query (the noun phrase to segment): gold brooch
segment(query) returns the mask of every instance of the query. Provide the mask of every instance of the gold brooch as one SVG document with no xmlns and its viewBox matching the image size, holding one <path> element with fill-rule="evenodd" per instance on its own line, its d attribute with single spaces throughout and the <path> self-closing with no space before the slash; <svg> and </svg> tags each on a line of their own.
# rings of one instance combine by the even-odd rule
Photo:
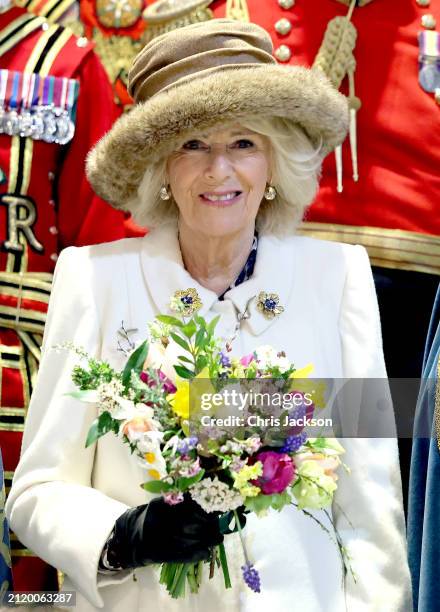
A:
<svg viewBox="0 0 440 612">
<path fill-rule="evenodd" d="M 195 288 L 189 288 L 185 290 L 179 290 L 174 293 L 170 305 L 170 309 L 185 316 L 189 316 L 198 311 L 202 306 L 202 302 Z"/>
<path fill-rule="evenodd" d="M 279 297 L 276 293 L 272 293 L 260 292 L 257 299 L 257 308 L 267 319 L 271 319 L 280 314 L 284 311 L 284 307 L 279 304 Z"/>
</svg>

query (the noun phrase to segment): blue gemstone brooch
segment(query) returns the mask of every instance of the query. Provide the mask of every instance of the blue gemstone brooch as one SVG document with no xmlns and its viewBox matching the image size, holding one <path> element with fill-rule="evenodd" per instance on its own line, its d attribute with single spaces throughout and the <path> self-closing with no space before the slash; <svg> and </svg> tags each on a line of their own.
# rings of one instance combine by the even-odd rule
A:
<svg viewBox="0 0 440 612">
<path fill-rule="evenodd" d="M 196 312 L 202 307 L 202 302 L 195 288 L 189 288 L 185 290 L 179 290 L 174 293 L 170 305 L 171 310 L 178 312 L 184 316 L 190 316 Z"/>
<path fill-rule="evenodd" d="M 279 304 L 279 297 L 276 293 L 272 293 L 260 292 L 257 298 L 257 309 L 262 313 L 264 317 L 268 319 L 272 319 L 280 314 L 284 311 L 284 307 Z"/>
</svg>

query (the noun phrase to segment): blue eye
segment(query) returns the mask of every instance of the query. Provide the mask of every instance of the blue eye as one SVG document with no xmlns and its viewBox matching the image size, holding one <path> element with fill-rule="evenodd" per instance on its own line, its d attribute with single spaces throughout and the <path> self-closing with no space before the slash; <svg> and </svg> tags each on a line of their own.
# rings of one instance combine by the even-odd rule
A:
<svg viewBox="0 0 440 612">
<path fill-rule="evenodd" d="M 201 141 L 197 140 L 190 140 L 183 144 L 182 148 L 186 150 L 197 150 L 203 148 L 203 144 Z"/>
<path fill-rule="evenodd" d="M 235 147 L 243 149 L 246 148 L 250 148 L 254 146 L 254 143 L 251 141 L 247 139 L 239 139 L 241 140 L 237 140 L 234 144 Z"/>
</svg>

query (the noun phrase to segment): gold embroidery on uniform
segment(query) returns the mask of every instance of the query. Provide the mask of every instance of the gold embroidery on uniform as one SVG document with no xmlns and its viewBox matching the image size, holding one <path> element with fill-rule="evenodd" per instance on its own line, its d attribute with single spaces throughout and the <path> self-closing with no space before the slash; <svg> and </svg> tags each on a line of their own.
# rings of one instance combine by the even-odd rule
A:
<svg viewBox="0 0 440 612">
<path fill-rule="evenodd" d="M 4 54 L 25 38 L 31 33 L 41 27 L 45 20 L 41 17 L 37 17 L 27 14 L 15 20 L 1 32 L 0 43 L 0 56 Z M 15 30 L 22 25 L 22 27 L 11 37 L 9 39 L 7 34 Z"/>
<path fill-rule="evenodd" d="M 35 205 L 30 198 L 9 194 L 5 194 L 0 197 L 2 203 L 7 204 L 8 218 L 8 239 L 4 241 L 3 246 L 6 250 L 16 253 L 23 253 L 26 249 L 26 241 L 38 252 L 44 252 L 44 247 L 37 239 L 32 229 L 37 217 L 36 209 Z M 20 240 L 20 236 L 26 237 L 27 241 Z"/>
<path fill-rule="evenodd" d="M 33 150 L 34 142 L 31 138 L 27 138 L 25 143 L 24 158 L 23 178 L 21 194 L 26 194 L 28 190 L 29 186 L 32 164 Z"/>
<path fill-rule="evenodd" d="M 44 60 L 40 71 L 39 72 L 40 76 L 44 77 L 48 75 L 50 69 L 57 56 L 60 52 L 62 48 L 68 41 L 72 37 L 72 33 L 69 29 L 65 29 L 51 48 Z"/>
<path fill-rule="evenodd" d="M 417 271 L 440 275 L 440 237 L 410 231 L 364 226 L 354 226 L 313 222 L 304 222 L 298 229 L 298 234 L 329 240 L 354 244 L 360 244 L 367 249 L 372 264 L 387 268 Z"/>
</svg>

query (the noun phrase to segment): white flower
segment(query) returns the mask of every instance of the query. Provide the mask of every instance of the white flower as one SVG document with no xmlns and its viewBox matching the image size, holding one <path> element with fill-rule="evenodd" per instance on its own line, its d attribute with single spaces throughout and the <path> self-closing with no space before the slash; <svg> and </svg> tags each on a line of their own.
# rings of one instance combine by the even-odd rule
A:
<svg viewBox="0 0 440 612">
<path fill-rule="evenodd" d="M 244 499 L 239 492 L 231 488 L 225 483 L 219 480 L 217 476 L 213 479 L 207 478 L 202 480 L 190 487 L 190 493 L 192 498 L 207 512 L 226 512 L 234 510 L 243 504 Z"/>
<path fill-rule="evenodd" d="M 258 364 L 260 369 L 264 369 L 272 367 L 279 367 L 280 372 L 284 372 L 288 370 L 291 366 L 290 361 L 284 356 L 279 356 L 276 350 L 272 346 L 268 345 L 259 346 L 255 351 L 257 358 Z"/>
<path fill-rule="evenodd" d="M 264 345 L 255 349 L 256 357 L 258 362 L 259 368 L 264 369 L 271 366 L 274 361 L 278 358 L 277 353 L 273 347 L 269 345 Z"/>
</svg>

